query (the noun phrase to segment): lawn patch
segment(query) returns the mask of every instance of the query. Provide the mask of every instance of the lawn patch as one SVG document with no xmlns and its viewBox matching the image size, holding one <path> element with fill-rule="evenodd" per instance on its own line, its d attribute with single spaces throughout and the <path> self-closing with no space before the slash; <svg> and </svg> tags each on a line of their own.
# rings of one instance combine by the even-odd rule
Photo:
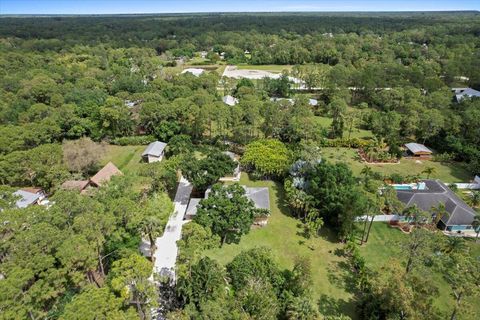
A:
<svg viewBox="0 0 480 320">
<path fill-rule="evenodd" d="M 251 181 L 246 173 L 242 173 L 240 184 L 252 187 L 268 187 L 270 192 L 271 215 L 266 227 L 253 229 L 248 234 L 243 236 L 239 244 L 227 244 L 220 248 L 207 251 L 205 255 L 215 259 L 225 266 L 230 261 L 242 251 L 261 246 L 268 247 L 281 267 L 291 269 L 297 256 L 303 256 L 311 260 L 313 271 L 313 294 L 312 299 L 322 307 L 323 311 L 327 314 L 326 305 L 335 305 L 340 312 L 355 318 L 355 306 L 353 296 L 347 291 L 347 285 L 343 282 L 346 264 L 344 258 L 336 254 L 343 246 L 336 238 L 334 234 L 327 228 L 322 229 L 322 235 L 318 238 L 307 239 L 302 236 L 303 230 L 299 221 L 289 215 L 289 211 L 284 202 L 284 190 L 281 184 L 270 181 Z"/>
</svg>

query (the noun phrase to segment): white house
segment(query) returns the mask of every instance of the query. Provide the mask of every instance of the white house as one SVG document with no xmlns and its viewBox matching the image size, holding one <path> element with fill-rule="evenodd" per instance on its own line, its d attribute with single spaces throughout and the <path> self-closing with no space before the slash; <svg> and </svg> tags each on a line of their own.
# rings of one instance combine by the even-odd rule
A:
<svg viewBox="0 0 480 320">
<path fill-rule="evenodd" d="M 142 154 L 142 157 L 147 163 L 158 162 L 162 160 L 164 155 L 164 150 L 167 145 L 166 143 L 158 141 L 157 141 L 150 143 Z"/>
</svg>

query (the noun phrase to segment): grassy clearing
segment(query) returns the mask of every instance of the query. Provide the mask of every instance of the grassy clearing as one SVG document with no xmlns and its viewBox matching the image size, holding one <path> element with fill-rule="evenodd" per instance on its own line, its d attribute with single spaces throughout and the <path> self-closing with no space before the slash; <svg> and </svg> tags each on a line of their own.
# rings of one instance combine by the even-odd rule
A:
<svg viewBox="0 0 480 320">
<path fill-rule="evenodd" d="M 106 152 L 101 162 L 102 166 L 110 161 L 114 163 L 119 169 L 125 173 L 134 173 L 141 167 L 143 163 L 141 160 L 141 154 L 144 150 L 146 146 L 129 146 L 107 145 Z"/>
<path fill-rule="evenodd" d="M 346 128 L 344 132 L 343 138 L 359 138 L 364 139 L 371 138 L 373 137 L 373 133 L 371 131 L 367 130 L 353 128 L 350 134 Z M 331 125 L 333 121 L 333 119 L 328 117 L 324 117 L 316 116 L 315 118 L 318 123 L 323 127 L 328 129 Z"/>
<path fill-rule="evenodd" d="M 371 167 L 375 171 L 387 175 L 394 173 L 397 173 L 403 175 L 419 175 L 422 177 L 426 178 L 425 174 L 422 174 L 422 171 L 429 167 L 435 168 L 435 172 L 429 178 L 438 179 L 446 183 L 469 181 L 473 178 L 471 176 L 461 163 L 457 163 L 445 164 L 427 160 L 421 160 L 418 164 L 416 159 L 401 159 L 399 164 L 366 164 L 358 160 L 356 149 L 344 148 L 323 148 L 322 150 L 325 160 L 332 162 L 344 162 L 348 164 L 356 176 L 359 175 L 363 167 L 367 165 Z"/>
<path fill-rule="evenodd" d="M 284 197 L 283 188 L 280 184 L 270 181 L 251 181 L 246 173 L 242 173 L 240 184 L 250 186 L 260 186 L 269 187 L 270 192 L 271 214 L 267 227 L 253 229 L 250 233 L 244 236 L 238 244 L 228 244 L 220 248 L 207 251 L 206 255 L 217 260 L 222 264 L 226 264 L 242 251 L 259 246 L 269 247 L 281 268 L 292 268 L 296 257 L 303 256 L 310 259 L 313 270 L 313 294 L 312 299 L 316 302 L 322 301 L 322 306 L 335 304 L 339 312 L 355 318 L 353 297 L 347 290 L 344 281 L 344 272 L 341 266 L 345 266 L 344 259 L 334 253 L 343 246 L 335 240 L 335 236 L 325 227 L 322 233 L 322 237 L 307 239 L 302 236 L 302 230 L 298 220 L 289 216 L 289 210 L 284 204 Z"/>
<path fill-rule="evenodd" d="M 149 165 L 142 161 L 141 155 L 144 150 L 146 146 L 127 146 L 107 145 L 106 152 L 101 162 L 102 166 L 110 161 L 116 165 L 124 174 L 133 177 L 133 189 L 136 191 L 140 191 L 151 183 L 151 179 L 146 177 L 139 176 L 138 172 L 142 167 Z"/>
<path fill-rule="evenodd" d="M 397 229 L 392 228 L 386 223 L 377 222 L 373 224 L 368 243 L 360 248 L 362 254 L 365 258 L 368 266 L 374 270 L 379 271 L 384 266 L 388 264 L 391 259 L 395 258 L 404 263 L 406 259 L 399 248 L 400 244 L 408 240 L 408 236 Z M 442 311 L 448 314 L 452 311 L 453 299 L 450 293 L 450 287 L 445 281 L 440 273 L 431 274 L 435 280 L 439 290 L 439 294 L 434 304 Z M 470 303 L 476 315 L 461 317 L 458 319 L 474 319 L 480 317 L 480 305 L 472 299 Z M 477 244 L 472 241 L 468 241 L 468 245 L 471 247 L 473 256 L 480 257 L 480 244 Z"/>
</svg>

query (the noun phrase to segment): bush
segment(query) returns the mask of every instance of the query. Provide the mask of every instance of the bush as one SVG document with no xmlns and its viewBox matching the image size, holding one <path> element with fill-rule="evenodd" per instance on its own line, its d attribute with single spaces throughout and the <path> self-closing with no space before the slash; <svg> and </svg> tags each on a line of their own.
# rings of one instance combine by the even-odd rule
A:
<svg viewBox="0 0 480 320">
<path fill-rule="evenodd" d="M 362 148 L 370 144 L 369 140 L 357 138 L 353 138 L 349 139 L 340 138 L 338 139 L 322 139 L 319 143 L 321 147 L 336 147 L 355 148 Z"/>
<path fill-rule="evenodd" d="M 436 154 L 434 155 L 432 160 L 436 162 L 447 163 L 452 162 L 454 159 L 455 155 L 452 153 L 443 153 L 439 154 Z"/>
<path fill-rule="evenodd" d="M 146 145 L 157 140 L 156 139 L 155 137 L 150 135 L 146 135 L 144 136 L 130 136 L 117 138 L 112 141 L 112 144 L 117 145 L 123 146 L 132 145 Z"/>
</svg>

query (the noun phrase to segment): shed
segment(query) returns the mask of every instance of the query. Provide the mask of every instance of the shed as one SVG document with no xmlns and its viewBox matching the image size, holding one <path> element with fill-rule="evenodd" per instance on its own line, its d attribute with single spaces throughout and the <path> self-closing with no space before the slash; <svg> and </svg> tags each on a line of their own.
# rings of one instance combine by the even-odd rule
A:
<svg viewBox="0 0 480 320">
<path fill-rule="evenodd" d="M 414 156 L 421 157 L 427 157 L 431 156 L 432 152 L 432 151 L 425 146 L 425 145 L 417 143 L 406 143 L 405 146 L 410 154 Z"/>
<path fill-rule="evenodd" d="M 99 171 L 90 179 L 90 183 L 95 186 L 99 187 L 110 180 L 114 175 L 123 175 L 123 173 L 111 162 L 109 162 Z"/>
<path fill-rule="evenodd" d="M 164 155 L 164 150 L 167 145 L 166 143 L 158 141 L 156 141 L 149 144 L 142 154 L 142 157 L 147 163 L 158 162 L 162 160 Z"/>
</svg>

